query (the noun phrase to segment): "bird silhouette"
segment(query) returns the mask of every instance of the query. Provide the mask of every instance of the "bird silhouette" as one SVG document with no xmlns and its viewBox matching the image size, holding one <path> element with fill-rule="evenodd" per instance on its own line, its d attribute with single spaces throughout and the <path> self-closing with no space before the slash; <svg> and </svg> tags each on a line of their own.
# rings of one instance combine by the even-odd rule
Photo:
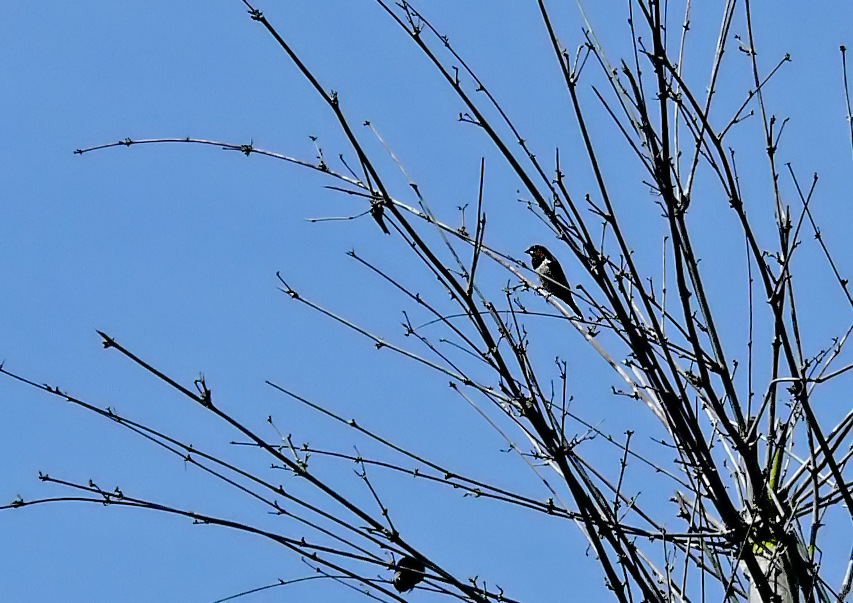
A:
<svg viewBox="0 0 853 603">
<path fill-rule="evenodd" d="M 403 556 L 396 565 L 394 569 L 396 570 L 393 579 L 393 584 L 396 590 L 401 593 L 411 590 L 424 578 L 425 570 L 425 564 L 421 561 L 413 557 L 407 556 Z"/>
<path fill-rule="evenodd" d="M 562 267 L 551 252 L 542 245 L 533 245 L 524 252 L 530 255 L 533 269 L 538 275 L 541 286 L 548 292 L 567 304 L 579 317 L 583 318 L 583 313 L 574 301 L 569 285 Z"/>
</svg>

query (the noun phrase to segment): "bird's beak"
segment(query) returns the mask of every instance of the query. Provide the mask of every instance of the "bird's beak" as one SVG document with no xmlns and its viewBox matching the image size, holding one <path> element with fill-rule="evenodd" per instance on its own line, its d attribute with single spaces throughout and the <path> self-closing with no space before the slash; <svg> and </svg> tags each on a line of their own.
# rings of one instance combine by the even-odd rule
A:
<svg viewBox="0 0 853 603">
<path fill-rule="evenodd" d="M 532 252 L 533 247 L 532 246 L 530 247 L 524 251 L 524 253 L 529 254 L 533 253 Z"/>
</svg>

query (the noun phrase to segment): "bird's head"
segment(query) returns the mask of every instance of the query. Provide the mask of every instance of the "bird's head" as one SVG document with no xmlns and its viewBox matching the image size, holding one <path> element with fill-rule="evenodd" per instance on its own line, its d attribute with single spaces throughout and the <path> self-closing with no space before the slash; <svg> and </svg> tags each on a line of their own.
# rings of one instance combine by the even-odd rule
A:
<svg viewBox="0 0 853 603">
<path fill-rule="evenodd" d="M 538 260 L 550 259 L 552 257 L 549 251 L 543 246 L 536 244 L 538 245 L 533 245 L 526 249 L 525 253 L 529 254 L 534 261 Z M 539 262 L 535 262 L 538 264 Z"/>
</svg>

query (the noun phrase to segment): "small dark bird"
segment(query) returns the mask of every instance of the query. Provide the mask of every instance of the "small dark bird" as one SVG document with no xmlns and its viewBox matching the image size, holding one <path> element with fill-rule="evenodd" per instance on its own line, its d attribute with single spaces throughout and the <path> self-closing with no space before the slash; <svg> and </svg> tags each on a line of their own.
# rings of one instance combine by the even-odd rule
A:
<svg viewBox="0 0 853 603">
<path fill-rule="evenodd" d="M 403 556 L 395 566 L 395 573 L 393 579 L 393 584 L 396 590 L 401 593 L 412 590 L 424 577 L 426 567 L 423 562 L 415 558 L 408 556 Z"/>
<path fill-rule="evenodd" d="M 567 304 L 579 317 L 583 318 L 583 313 L 574 301 L 571 291 L 563 270 L 560 264 L 547 248 L 541 245 L 533 245 L 524 252 L 531 256 L 532 267 L 539 277 L 540 284 L 545 290 Z"/>
</svg>

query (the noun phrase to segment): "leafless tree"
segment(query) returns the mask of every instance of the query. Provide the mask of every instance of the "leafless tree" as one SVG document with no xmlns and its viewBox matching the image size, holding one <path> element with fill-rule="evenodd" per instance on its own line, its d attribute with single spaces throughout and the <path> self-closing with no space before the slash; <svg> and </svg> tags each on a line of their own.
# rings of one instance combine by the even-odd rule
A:
<svg viewBox="0 0 853 603">
<path fill-rule="evenodd" d="M 208 145 L 270 157 L 325 174 L 332 188 L 357 199 L 382 232 L 405 242 L 412 273 L 429 276 L 415 288 L 392 275 L 387 266 L 352 252 L 352 258 L 405 300 L 402 340 L 381 335 L 334 311 L 280 274 L 281 290 L 293 300 L 449 381 L 453 396 L 475 408 L 539 479 L 539 491 L 509 490 L 439 462 L 320 404 L 271 381 L 271 387 L 384 448 L 382 458 L 313 447 L 258 432 L 218 403 L 203 376 L 188 384 L 133 352 L 132 345 L 102 332 L 103 345 L 129 359 L 235 429 L 238 447 L 253 447 L 274 466 L 266 472 L 172 436 L 166 426 L 150 426 L 4 369 L 5 374 L 86 408 L 159 445 L 187 463 L 232 486 L 283 519 L 279 530 L 243 517 L 232 519 L 203 514 L 83 483 L 42 475 L 72 492 L 58 498 L 151 509 L 257 534 L 292 550 L 325 576 L 379 600 L 401 600 L 410 587 L 469 601 L 516 601 L 492 581 L 469 579 L 431 559 L 413 536 L 395 527 L 394 512 L 373 476 L 383 471 L 500 503 L 580 529 L 601 569 L 608 594 L 618 601 L 844 601 L 853 582 L 853 556 L 821 547 L 828 523 L 849 535 L 853 510 L 849 469 L 853 413 L 826 402 L 839 394 L 830 386 L 849 377 L 846 345 L 853 323 L 804 342 L 804 329 L 829 328 L 818 310 L 796 303 L 816 270 L 833 275 L 835 286 L 821 295 L 853 305 L 842 268 L 809 209 L 817 190 L 817 175 L 804 185 L 795 166 L 779 164 L 778 150 L 785 123 L 770 112 L 766 88 L 790 57 L 759 58 L 750 2 L 720 2 L 717 22 L 693 22 L 691 3 L 627 2 L 628 53 L 607 49 L 588 20 L 580 31 L 569 31 L 553 17 L 549 3 L 538 0 L 538 10 L 583 154 L 573 153 L 569 171 L 559 149 L 533 149 L 497 97 L 435 23 L 409 2 L 376 1 L 465 105 L 458 117 L 489 142 L 519 183 L 519 198 L 551 238 L 541 242 L 563 261 L 581 316 L 522 260 L 525 240 L 510 248 L 491 245 L 494 207 L 482 192 L 488 173 L 482 163 L 473 220 L 432 205 L 393 154 L 371 152 L 364 138 L 382 139 L 377 129 L 352 122 L 344 105 L 288 41 L 286 33 L 246 0 L 248 13 L 311 84 L 336 120 L 350 147 L 335 161 L 298 159 L 245 144 L 193 139 L 126 140 L 87 149 L 171 142 Z M 573 409 L 572 356 L 594 356 L 621 384 L 600 381 L 595 404 L 640 407 L 649 420 L 621 434 L 602 427 L 594 414 Z M 314 469 L 318 463 L 353 462 L 370 500 L 359 501 Z M 713 52 L 690 73 L 683 60 L 696 30 L 717 32 Z M 766 173 L 738 173 L 740 157 L 755 154 L 756 136 L 766 156 Z M 298 496 L 279 483 L 281 468 L 313 487 L 313 497 Z M 620 136 L 604 135 L 590 127 L 590 115 L 604 113 Z M 820 254 L 802 265 L 794 260 L 809 238 Z M 826 575 L 826 555 L 849 567 L 845 575 Z M 570 175 L 581 166 L 593 178 L 588 191 Z M 409 190 L 392 190 L 398 167 L 408 180 Z M 744 89 L 730 73 L 745 66 L 750 78 Z M 7 509 L 41 504 L 49 499 L 14 501 Z M 562 350 L 556 361 L 543 357 L 542 347 Z M 658 493 L 639 498 L 640 483 Z M 735 68 L 723 58 L 731 53 L 740 58 Z M 846 53 L 840 49 L 846 91 Z M 618 175 L 604 165 L 620 163 Z"/>
</svg>

